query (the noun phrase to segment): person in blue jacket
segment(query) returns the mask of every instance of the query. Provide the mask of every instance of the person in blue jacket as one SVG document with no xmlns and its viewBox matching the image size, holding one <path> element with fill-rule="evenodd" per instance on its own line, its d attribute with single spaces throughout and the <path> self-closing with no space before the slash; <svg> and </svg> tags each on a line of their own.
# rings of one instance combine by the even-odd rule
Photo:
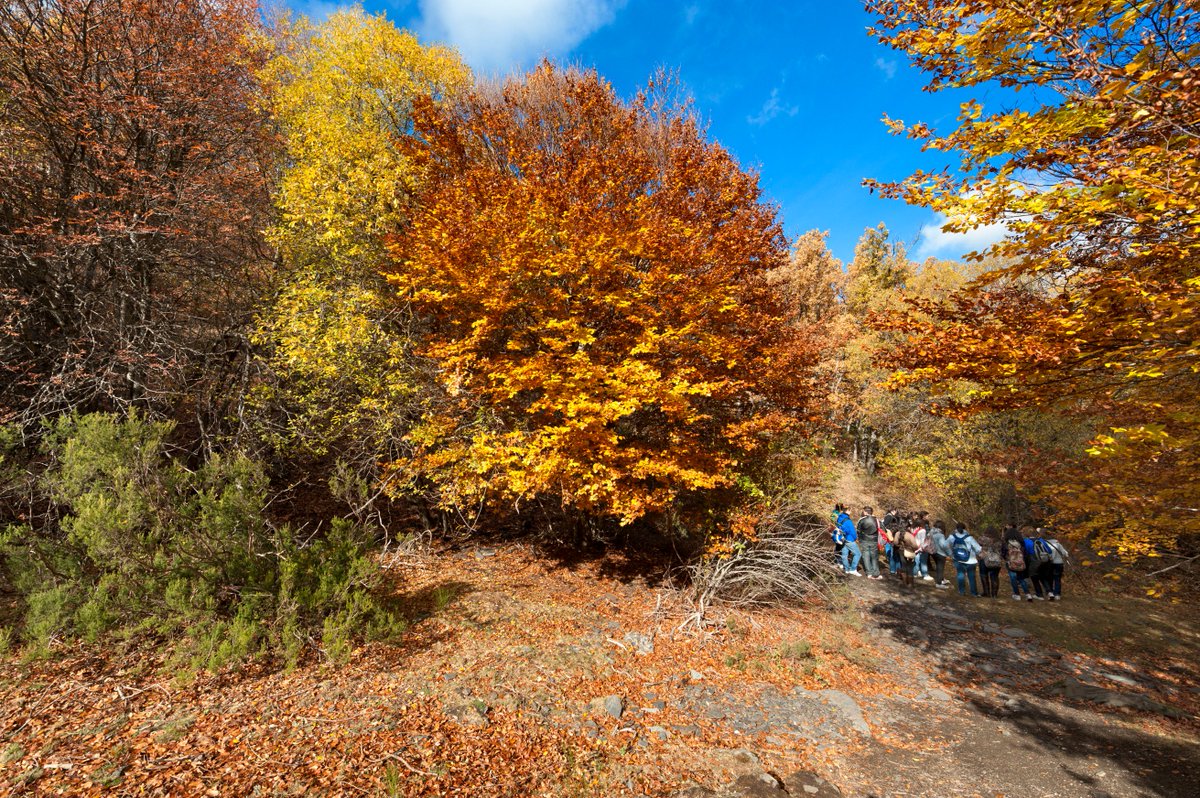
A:
<svg viewBox="0 0 1200 798">
<path fill-rule="evenodd" d="M 834 531 L 833 535 L 836 544 L 840 540 L 843 544 L 840 553 L 843 570 L 849 575 L 860 576 L 857 569 L 862 557 L 862 553 L 858 544 L 858 538 L 856 526 L 841 504 L 836 504 L 833 513 Z"/>
</svg>

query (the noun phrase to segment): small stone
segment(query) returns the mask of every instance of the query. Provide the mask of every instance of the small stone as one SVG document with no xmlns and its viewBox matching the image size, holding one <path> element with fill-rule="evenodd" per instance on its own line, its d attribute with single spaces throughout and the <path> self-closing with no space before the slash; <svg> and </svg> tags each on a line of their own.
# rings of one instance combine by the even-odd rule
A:
<svg viewBox="0 0 1200 798">
<path fill-rule="evenodd" d="M 615 695 L 610 695 L 603 698 L 597 699 L 592 702 L 593 708 L 604 712 L 615 719 L 619 720 L 625 712 L 625 703 L 622 697 Z"/>
<path fill-rule="evenodd" d="M 789 795 L 806 795 L 818 798 L 842 798 L 842 794 L 839 789 L 826 780 L 810 772 L 804 771 L 798 771 L 784 777 L 784 788 Z"/>
<path fill-rule="evenodd" d="M 720 720 L 725 718 L 725 712 L 720 707 L 710 706 L 704 710 L 704 716 L 709 719 L 714 720 Z"/>
<path fill-rule="evenodd" d="M 476 549 L 474 554 L 477 559 L 481 559 L 487 557 L 492 557 L 496 556 L 496 549 L 492 548 L 479 548 L 481 549 Z"/>
<path fill-rule="evenodd" d="M 663 726 L 652 726 L 647 730 L 660 740 L 664 741 L 669 738 L 670 734 Z"/>
<path fill-rule="evenodd" d="M 1006 637 L 1017 639 L 1026 638 L 1030 636 L 1028 632 L 1022 629 L 1015 627 L 1007 627 L 1002 630 L 1002 632 Z"/>
<path fill-rule="evenodd" d="M 688 676 L 689 680 L 694 681 L 699 681 L 705 679 L 704 674 L 696 670 L 691 670 Z"/>
<path fill-rule="evenodd" d="M 638 655 L 647 655 L 653 653 L 654 649 L 653 640 L 651 636 L 638 632 L 629 632 L 623 637 L 624 641 L 633 652 Z"/>
<path fill-rule="evenodd" d="M 1129 677 L 1107 672 L 1099 672 L 1100 676 L 1111 681 L 1130 687 L 1136 688 L 1141 686 L 1138 682 Z"/>
</svg>

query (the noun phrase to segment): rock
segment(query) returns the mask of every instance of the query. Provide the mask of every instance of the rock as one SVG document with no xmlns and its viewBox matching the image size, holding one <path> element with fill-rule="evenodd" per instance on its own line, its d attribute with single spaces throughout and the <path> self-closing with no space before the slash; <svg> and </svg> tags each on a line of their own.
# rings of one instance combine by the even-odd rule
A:
<svg viewBox="0 0 1200 798">
<path fill-rule="evenodd" d="M 853 698 L 843 691 L 832 689 L 818 691 L 823 699 L 838 710 L 856 731 L 867 736 L 871 736 L 871 730 L 864 717 L 861 709 Z"/>
<path fill-rule="evenodd" d="M 620 696 L 614 695 L 610 695 L 605 697 L 595 699 L 591 702 L 590 707 L 593 711 L 598 712 L 602 711 L 615 719 L 619 720 L 625 712 L 625 700 Z"/>
<path fill-rule="evenodd" d="M 1123 693 L 1084 683 L 1070 677 L 1049 689 L 1069 699 L 1090 701 L 1114 708 L 1152 712 L 1166 716 L 1178 718 L 1186 717 L 1187 713 L 1175 707 L 1160 703 L 1144 695 Z"/>
<path fill-rule="evenodd" d="M 843 798 L 840 790 L 829 782 L 813 773 L 805 771 L 798 771 L 784 777 L 783 784 L 789 796 L 807 796 L 811 798 Z"/>
<path fill-rule="evenodd" d="M 688 675 L 688 679 L 691 681 L 699 681 L 705 679 L 704 674 L 700 672 L 695 670 L 691 670 Z"/>
<path fill-rule="evenodd" d="M 1026 631 L 1016 627 L 1007 627 L 1002 629 L 1002 634 L 1010 638 L 1018 639 L 1030 637 L 1030 634 Z"/>
<path fill-rule="evenodd" d="M 744 748 L 734 749 L 715 749 L 710 752 L 710 758 L 720 767 L 738 777 L 746 775 L 756 776 L 763 772 L 761 762 L 756 754 Z"/>
<path fill-rule="evenodd" d="M 932 688 L 927 691 L 928 700 L 946 701 L 951 699 L 953 697 L 947 692 L 939 688 Z"/>
<path fill-rule="evenodd" d="M 944 628 L 951 631 L 960 632 L 970 632 L 974 631 L 973 627 L 959 623 L 944 623 Z"/>
<path fill-rule="evenodd" d="M 580 724 L 586 736 L 590 739 L 595 740 L 600 736 L 600 727 L 592 720 L 589 719 Z"/>
<path fill-rule="evenodd" d="M 1106 679 L 1129 687 L 1136 688 L 1142 686 L 1135 680 L 1126 676 L 1104 672 L 1099 672 L 1098 675 Z"/>
<path fill-rule="evenodd" d="M 765 772 L 761 772 L 757 774 L 748 774 L 740 776 L 732 783 L 723 788 L 719 794 L 724 798 L 785 798 L 788 794 L 782 789 L 782 785 L 776 778 Z"/>
<path fill-rule="evenodd" d="M 637 632 L 629 632 L 624 637 L 624 641 L 630 648 L 635 653 L 639 655 L 647 655 L 653 653 L 654 649 L 653 640 L 649 635 Z"/>
<path fill-rule="evenodd" d="M 476 727 L 485 727 L 490 723 L 487 714 L 487 707 L 480 702 L 471 702 L 469 703 L 456 704 L 445 707 L 444 711 L 446 715 L 461 725 Z"/>
<path fill-rule="evenodd" d="M 674 794 L 673 798 L 711 798 L 717 795 L 714 791 L 706 787 L 695 785 L 691 785 Z"/>
<path fill-rule="evenodd" d="M 477 559 L 496 556 L 496 549 L 492 548 L 481 548 L 475 550 L 474 555 Z"/>
<path fill-rule="evenodd" d="M 703 713 L 704 717 L 713 720 L 721 720 L 725 718 L 725 713 L 719 706 L 708 706 Z"/>
<path fill-rule="evenodd" d="M 670 733 L 663 726 L 652 726 L 647 730 L 658 739 L 664 741 L 670 737 Z"/>
</svg>

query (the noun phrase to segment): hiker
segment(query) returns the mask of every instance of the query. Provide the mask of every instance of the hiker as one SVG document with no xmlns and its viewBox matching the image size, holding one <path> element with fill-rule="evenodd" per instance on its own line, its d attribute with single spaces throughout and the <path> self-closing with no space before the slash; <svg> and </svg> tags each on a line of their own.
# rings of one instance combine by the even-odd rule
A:
<svg viewBox="0 0 1200 798">
<path fill-rule="evenodd" d="M 846 512 L 843 505 L 837 504 L 834 509 L 833 516 L 835 530 L 833 532 L 835 544 L 841 542 L 840 556 L 842 567 L 845 573 L 849 575 L 860 576 L 857 569 L 862 556 L 857 540 L 857 531 L 854 523 Z"/>
<path fill-rule="evenodd" d="M 1057 553 L 1045 536 L 1047 531 L 1043 528 L 1038 527 L 1033 538 L 1032 579 L 1037 596 L 1046 600 L 1055 600 L 1053 586 L 1054 558 Z"/>
<path fill-rule="evenodd" d="M 873 507 L 867 506 L 862 509 L 862 514 L 856 526 L 858 541 L 862 554 L 864 569 L 868 578 L 876 580 L 882 579 L 879 568 L 880 530 L 879 521 L 873 516 Z"/>
<path fill-rule="evenodd" d="M 949 583 L 945 578 L 945 564 L 951 557 L 948 539 L 945 533 L 945 522 L 941 520 L 936 520 L 929 532 L 930 549 L 929 556 L 933 563 L 935 587 L 949 589 Z"/>
<path fill-rule="evenodd" d="M 903 532 L 902 523 L 896 511 L 890 511 L 885 518 L 884 535 L 887 542 L 886 550 L 889 573 L 893 575 L 898 575 L 902 567 L 901 540 Z"/>
<path fill-rule="evenodd" d="M 1027 582 L 1028 570 L 1028 564 L 1025 547 L 1025 542 L 1015 524 L 1010 524 L 1005 528 L 1002 540 L 1002 552 L 1009 575 L 1014 600 L 1021 600 L 1023 594 L 1027 601 L 1033 601 L 1033 597 Z"/>
<path fill-rule="evenodd" d="M 916 572 L 916 556 L 920 543 L 917 537 L 917 525 L 915 521 L 910 521 L 905 524 L 905 529 L 901 536 L 900 547 L 902 558 L 900 572 L 903 584 L 911 587 L 914 583 Z"/>
<path fill-rule="evenodd" d="M 1065 568 L 1070 562 L 1069 554 L 1063 545 L 1054 537 L 1050 537 L 1047 541 L 1053 549 L 1053 554 L 1050 572 L 1050 600 L 1060 601 L 1062 597 L 1062 578 Z"/>
<path fill-rule="evenodd" d="M 971 595 L 975 597 L 979 596 L 976 580 L 977 555 L 981 550 L 979 543 L 967 531 L 963 522 L 956 522 L 955 530 L 948 540 L 957 573 L 957 583 L 959 595 L 966 595 L 966 584 L 969 580 Z"/>
<path fill-rule="evenodd" d="M 1028 565 L 1028 572 L 1033 589 L 1033 598 L 1042 601 L 1046 601 L 1046 589 L 1043 577 L 1050 576 L 1050 571 L 1042 566 L 1050 564 L 1049 552 L 1043 547 L 1039 549 L 1038 544 L 1040 529 L 1027 529 L 1028 534 L 1024 534 L 1025 546 L 1025 561 Z"/>
<path fill-rule="evenodd" d="M 916 547 L 913 568 L 913 579 L 919 578 L 925 581 L 933 581 L 933 577 L 929 575 L 929 553 L 932 546 L 932 542 L 928 535 L 924 518 L 927 513 L 918 514 L 918 519 L 914 533 Z"/>
<path fill-rule="evenodd" d="M 1003 563 L 1003 558 L 1000 552 L 1000 547 L 994 535 L 991 533 L 978 539 L 981 549 L 978 567 L 980 575 L 982 596 L 993 598 L 998 597 L 999 583 L 999 573 Z"/>
<path fill-rule="evenodd" d="M 845 543 L 843 534 L 838 521 L 838 517 L 844 508 L 840 503 L 835 505 L 830 518 L 830 536 L 834 546 L 835 561 L 841 562 L 843 556 L 843 551 Z"/>
</svg>

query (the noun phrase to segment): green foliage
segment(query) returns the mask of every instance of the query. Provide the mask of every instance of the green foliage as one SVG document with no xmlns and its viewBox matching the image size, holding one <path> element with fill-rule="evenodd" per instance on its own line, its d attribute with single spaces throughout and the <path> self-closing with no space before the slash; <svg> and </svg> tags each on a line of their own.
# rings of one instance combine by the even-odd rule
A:
<svg viewBox="0 0 1200 798">
<path fill-rule="evenodd" d="M 332 658 L 344 658 L 360 629 L 377 638 L 395 632 L 398 623 L 372 596 L 379 572 L 370 555 L 371 539 L 361 527 L 338 519 L 320 536 L 300 541 L 288 527 L 274 528 L 263 515 L 269 482 L 259 465 L 243 455 L 213 456 L 194 470 L 169 454 L 170 424 L 98 414 L 60 418 L 50 426 L 43 445 L 51 463 L 38 478 L 39 486 L 62 513 L 57 524 L 36 531 L 27 526 L 10 529 L 0 536 L 0 549 L 25 600 L 24 637 L 37 648 L 60 636 L 94 640 L 115 629 L 152 629 L 167 635 L 186 629 L 191 667 L 215 669 L 268 650 L 281 650 L 289 663 L 296 662 L 315 630 L 321 630 L 324 650 Z"/>
</svg>

